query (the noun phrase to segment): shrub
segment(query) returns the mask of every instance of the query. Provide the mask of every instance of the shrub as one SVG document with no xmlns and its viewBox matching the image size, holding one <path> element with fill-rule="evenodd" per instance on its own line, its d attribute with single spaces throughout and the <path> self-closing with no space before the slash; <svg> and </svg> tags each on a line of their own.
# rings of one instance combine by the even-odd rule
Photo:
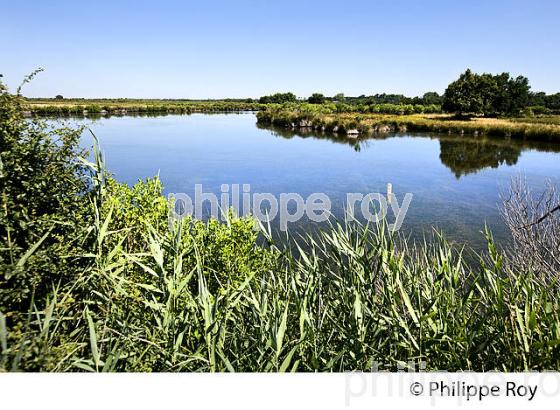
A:
<svg viewBox="0 0 560 410">
<path fill-rule="evenodd" d="M 1 203 L 0 222 L 0 305 L 4 313 L 27 311 L 34 296 L 38 300 L 52 290 L 52 284 L 64 280 L 73 273 L 72 261 L 63 257 L 68 251 L 68 245 L 79 237 L 76 227 L 87 221 L 88 215 L 82 211 L 88 200 L 85 196 L 87 187 L 85 176 L 86 167 L 77 160 L 84 153 L 77 147 L 81 129 L 58 128 L 53 130 L 41 122 L 27 120 L 23 117 L 22 98 L 18 95 L 11 95 L 0 82 L 0 199 Z M 30 249 L 34 249 L 33 255 L 29 254 Z"/>
</svg>

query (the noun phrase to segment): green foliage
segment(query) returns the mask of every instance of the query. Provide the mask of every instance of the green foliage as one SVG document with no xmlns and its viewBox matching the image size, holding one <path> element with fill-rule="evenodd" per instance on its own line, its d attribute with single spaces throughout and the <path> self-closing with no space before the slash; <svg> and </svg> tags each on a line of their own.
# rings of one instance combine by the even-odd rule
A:
<svg viewBox="0 0 560 410">
<path fill-rule="evenodd" d="M 436 92 L 426 92 L 423 96 L 422 98 L 425 105 L 441 105 L 443 102 L 443 98 Z"/>
<path fill-rule="evenodd" d="M 297 101 L 297 97 L 292 93 L 290 92 L 286 92 L 288 93 L 276 93 L 272 95 L 266 96 L 264 96 L 259 99 L 259 103 L 264 104 L 281 104 L 285 103 L 296 102 Z"/>
<path fill-rule="evenodd" d="M 105 183 L 106 194 L 105 199 L 102 203 L 101 211 L 103 216 L 107 215 L 111 212 L 113 217 L 112 220 L 111 230 L 117 230 L 132 229 L 129 235 L 137 237 L 141 234 L 137 230 L 145 224 L 152 226 L 159 231 L 167 230 L 168 218 L 168 203 L 163 194 L 163 187 L 159 178 L 148 179 L 144 181 L 140 181 L 132 187 L 118 182 L 115 179 L 108 177 Z"/>
<path fill-rule="evenodd" d="M 528 105 L 532 110 L 536 107 L 542 107 L 547 109 L 547 113 L 560 113 L 560 93 L 553 94 L 547 95 L 543 92 L 538 92 L 534 93 L 530 93 L 529 98 Z"/>
<path fill-rule="evenodd" d="M 71 263 L 63 257 L 68 251 L 69 243 L 77 239 L 74 235 L 75 226 L 83 223 L 88 216 L 83 213 L 83 199 L 87 186 L 84 176 L 85 167 L 77 160 L 81 153 L 77 144 L 81 130 L 62 128 L 53 129 L 40 122 L 26 121 L 22 114 L 22 100 L 20 96 L 10 94 L 0 82 L 0 242 L 0 305 L 4 314 L 10 317 L 23 309 L 28 309 L 33 295 L 37 298 L 44 297 L 52 288 L 52 284 L 73 273 Z"/>
<path fill-rule="evenodd" d="M 200 112 L 231 112 L 252 111 L 259 110 L 263 106 L 249 99 L 241 100 L 217 100 L 201 101 L 167 100 L 103 99 L 56 99 L 26 99 L 23 106 L 33 114 L 54 116 L 109 115 L 120 115 L 129 114 L 133 115 L 168 114 L 188 114 Z"/>
<path fill-rule="evenodd" d="M 560 91 L 559 93 L 548 95 L 545 98 L 545 106 L 549 109 L 559 113 L 560 110 Z"/>
<path fill-rule="evenodd" d="M 307 99 L 308 103 L 313 104 L 323 104 L 326 100 L 325 96 L 323 94 L 319 93 L 314 93 Z"/>
<path fill-rule="evenodd" d="M 450 84 L 446 90 L 444 95 L 443 110 L 461 115 L 470 114 L 499 115 L 519 115 L 524 107 L 528 104 L 530 87 L 527 78 L 520 76 L 516 78 L 510 78 L 509 72 L 494 76 L 486 73 L 482 74 L 473 73 L 468 69 L 455 81 Z"/>
<path fill-rule="evenodd" d="M 552 112 L 550 109 L 544 106 L 538 105 L 534 105 L 536 106 L 531 106 L 524 109 L 523 111 L 523 115 L 529 117 L 546 115 L 550 115 Z"/>
<path fill-rule="evenodd" d="M 333 97 L 333 101 L 336 102 L 344 103 L 345 101 L 345 95 L 342 93 L 338 93 Z"/>
</svg>

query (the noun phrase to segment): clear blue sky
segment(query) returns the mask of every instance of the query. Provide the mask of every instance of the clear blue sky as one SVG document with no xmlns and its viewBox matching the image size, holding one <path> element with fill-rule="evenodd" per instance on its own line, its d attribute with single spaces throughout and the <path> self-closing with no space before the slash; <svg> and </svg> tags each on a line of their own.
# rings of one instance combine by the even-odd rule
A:
<svg viewBox="0 0 560 410">
<path fill-rule="evenodd" d="M 560 0 L 475 0 L 291 1 L 169 1 L 116 1 L 12 1 L 0 2 L 0 72 L 13 90 L 24 75 L 39 66 L 47 70 L 23 91 L 28 96 L 106 97 L 191 98 L 254 97 L 278 91 L 292 91 L 299 96 L 307 96 L 316 91 L 331 95 L 342 92 L 347 95 L 401 93 L 411 96 L 434 90 L 440 92 L 468 66 L 475 71 L 494 72 L 507 71 L 528 76 L 533 90 L 560 92 Z"/>
</svg>

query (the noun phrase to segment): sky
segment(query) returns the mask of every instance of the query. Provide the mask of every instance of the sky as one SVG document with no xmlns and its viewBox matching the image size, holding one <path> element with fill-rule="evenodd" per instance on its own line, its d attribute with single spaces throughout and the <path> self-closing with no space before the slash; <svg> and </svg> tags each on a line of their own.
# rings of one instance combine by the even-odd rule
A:
<svg viewBox="0 0 560 410">
<path fill-rule="evenodd" d="M 433 0 L 307 1 L 303 0 L 255 1 L 240 0 L 172 1 L 115 0 L 79 1 L 0 0 L 0 72 L 13 92 L 26 74 L 41 66 L 45 71 L 23 89 L 23 94 L 32 97 L 52 97 L 59 94 L 69 97 L 189 98 L 256 97 L 276 92 L 292 92 L 303 98 L 317 91 L 331 96 L 340 92 L 349 96 L 387 92 L 415 96 L 430 91 L 443 92 L 448 84 L 467 68 L 480 72 L 507 72 L 528 77 L 534 91 L 560 92 L 560 1 L 476 0 Z"/>
</svg>

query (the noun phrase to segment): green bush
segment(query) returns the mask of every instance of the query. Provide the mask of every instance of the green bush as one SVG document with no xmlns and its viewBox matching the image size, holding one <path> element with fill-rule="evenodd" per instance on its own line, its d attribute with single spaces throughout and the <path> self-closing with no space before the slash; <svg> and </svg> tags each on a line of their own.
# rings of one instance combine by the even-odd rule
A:
<svg viewBox="0 0 560 410">
<path fill-rule="evenodd" d="M 87 223 L 89 216 L 84 211 L 84 205 L 87 201 L 87 181 L 85 177 L 85 166 L 77 160 L 83 154 L 77 145 L 81 130 L 65 128 L 51 129 L 41 122 L 25 120 L 23 116 L 22 99 L 19 95 L 11 95 L 0 82 L 0 242 L 0 306 L 8 318 L 30 308 L 32 298 L 40 299 L 52 290 L 52 285 L 72 275 L 75 263 L 65 257 L 69 252 L 70 243 L 80 238 L 76 227 Z"/>
</svg>

